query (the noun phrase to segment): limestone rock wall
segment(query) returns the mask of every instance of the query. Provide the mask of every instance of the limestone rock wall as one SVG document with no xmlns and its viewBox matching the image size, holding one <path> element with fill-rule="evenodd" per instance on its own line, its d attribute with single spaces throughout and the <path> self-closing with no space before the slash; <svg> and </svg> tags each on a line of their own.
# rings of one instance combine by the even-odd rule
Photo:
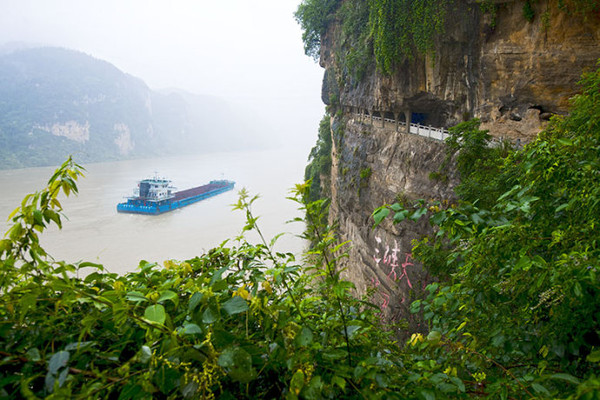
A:
<svg viewBox="0 0 600 400">
<path fill-rule="evenodd" d="M 532 2 L 535 12 L 534 22 L 528 22 L 523 16 L 521 0 L 499 0 L 495 17 L 482 12 L 478 4 L 469 0 L 458 0 L 447 17 L 446 32 L 438 41 L 434 56 L 415 55 L 414 59 L 398 66 L 391 76 L 383 76 L 373 68 L 359 84 L 334 88 L 329 84 L 330 92 L 339 98 L 342 105 L 378 112 L 401 113 L 407 110 L 424 115 L 428 124 L 435 126 L 451 126 L 465 119 L 480 118 L 492 135 L 531 140 L 542 128 L 552 114 L 567 113 L 569 100 L 577 91 L 577 83 L 583 71 L 594 67 L 600 56 L 600 16 L 569 14 L 559 9 L 558 0 L 543 0 Z M 336 35 L 339 29 L 335 25 L 324 39 L 321 62 L 329 74 L 340 69 L 335 65 Z"/>
<path fill-rule="evenodd" d="M 382 318 L 389 321 L 409 316 L 407 308 L 412 300 L 422 295 L 425 285 L 431 281 L 426 270 L 411 258 L 411 241 L 430 229 L 424 218 L 418 224 L 404 223 L 394 226 L 389 219 L 373 230 L 372 211 L 381 205 L 400 201 L 408 203 L 416 199 L 455 201 L 452 188 L 458 181 L 451 162 L 444 168 L 446 157 L 444 144 L 437 140 L 407 134 L 401 129 L 397 132 L 394 124 L 389 123 L 382 127 L 378 124 L 373 125 L 351 116 L 332 118 L 333 133 L 332 198 L 330 213 L 331 219 L 339 224 L 340 240 L 352 242 L 347 250 L 349 257 L 343 261 L 346 277 L 355 283 L 358 293 L 363 294 L 372 289 L 371 301 L 380 307 Z M 430 174 L 441 170 L 445 176 L 443 180 L 432 180 Z"/>
<path fill-rule="evenodd" d="M 406 111 L 420 113 L 428 124 L 439 127 L 449 127 L 463 120 L 478 117 L 492 135 L 530 141 L 539 132 L 552 114 L 565 114 L 568 110 L 568 101 L 577 91 L 577 83 L 583 70 L 595 68 L 600 55 L 600 17 L 571 15 L 559 11 L 557 0 L 540 0 L 532 3 L 537 14 L 533 22 L 526 21 L 522 12 L 523 1 L 499 0 L 495 20 L 481 11 L 478 4 L 469 0 L 460 0 L 448 19 L 446 33 L 437 45 L 435 57 L 418 56 L 398 67 L 391 76 L 383 76 L 373 68 L 359 84 L 345 84 L 335 57 L 338 26 L 332 26 L 322 43 L 321 64 L 326 71 L 322 96 L 325 102 L 339 99 L 338 115 L 332 119 L 333 161 L 331 185 L 332 201 L 330 220 L 338 222 L 341 239 L 352 241 L 345 264 L 347 276 L 356 284 L 359 294 L 372 289 L 372 301 L 381 308 L 382 319 L 408 318 L 416 329 L 419 321 L 411 319 L 407 309 L 411 300 L 422 295 L 423 288 L 431 279 L 426 270 L 410 258 L 411 241 L 431 231 L 426 221 L 394 225 L 387 220 L 374 230 L 371 212 L 383 204 L 418 199 L 455 200 L 452 188 L 459 180 L 450 162 L 444 172 L 445 180 L 434 180 L 431 172 L 438 172 L 446 157 L 444 143 L 398 131 L 389 123 L 384 127 L 366 122 L 353 114 L 358 110 L 387 115 L 402 115 Z"/>
</svg>

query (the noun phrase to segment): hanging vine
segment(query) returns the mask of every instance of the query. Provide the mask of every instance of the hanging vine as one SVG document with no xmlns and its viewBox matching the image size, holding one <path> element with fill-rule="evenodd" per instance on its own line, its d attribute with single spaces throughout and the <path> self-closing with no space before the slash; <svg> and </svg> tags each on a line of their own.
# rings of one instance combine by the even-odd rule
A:
<svg viewBox="0 0 600 400">
<path fill-rule="evenodd" d="M 406 59 L 412 59 L 417 52 L 423 54 L 433 51 L 436 37 L 443 32 L 447 8 L 452 0 L 370 0 L 370 18 L 369 23 L 374 43 L 374 55 L 377 66 L 384 73 L 390 73 L 395 65 Z"/>
</svg>

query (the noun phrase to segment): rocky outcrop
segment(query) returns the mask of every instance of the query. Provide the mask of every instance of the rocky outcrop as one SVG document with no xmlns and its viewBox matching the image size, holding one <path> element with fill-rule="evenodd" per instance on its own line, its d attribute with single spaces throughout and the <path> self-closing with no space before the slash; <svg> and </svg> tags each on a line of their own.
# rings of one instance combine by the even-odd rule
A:
<svg viewBox="0 0 600 400">
<path fill-rule="evenodd" d="M 380 307 L 382 318 L 388 321 L 409 315 L 407 308 L 412 300 L 421 295 L 430 278 L 426 270 L 411 258 L 411 241 L 429 230 L 429 226 L 425 219 L 416 224 L 408 223 L 393 225 L 389 219 L 373 230 L 372 210 L 383 204 L 390 204 L 397 201 L 410 205 L 414 199 L 433 199 L 448 203 L 454 201 L 453 187 L 457 182 L 457 177 L 451 163 L 446 162 L 446 152 L 443 142 L 428 138 L 407 134 L 401 129 L 397 131 L 395 125 L 389 123 L 382 127 L 351 116 L 339 118 L 332 118 L 333 138 L 331 201 L 330 218 L 337 222 L 341 241 L 349 240 L 348 257 L 343 262 L 345 277 L 354 282 L 359 293 L 364 294 L 372 290 L 372 302 Z"/>
<path fill-rule="evenodd" d="M 458 0 L 447 18 L 446 32 L 438 41 L 434 55 L 426 56 L 415 54 L 413 59 L 397 66 L 393 74 L 386 76 L 379 74 L 373 66 L 359 84 L 349 84 L 340 89 L 339 99 L 342 105 L 380 112 L 403 114 L 406 110 L 420 114 L 425 123 L 435 126 L 451 126 L 465 119 L 480 118 L 492 135 L 507 136 L 529 140 L 539 132 L 551 114 L 563 114 L 567 112 L 570 98 L 577 92 L 577 83 L 583 71 L 594 67 L 600 56 L 600 16 L 569 14 L 559 9 L 558 0 L 532 1 L 536 17 L 529 23 L 523 16 L 523 2 L 518 0 L 495 1 L 498 7 L 495 16 L 483 13 L 476 2 Z M 337 27 L 332 27 L 323 41 L 321 64 L 326 68 L 326 76 L 339 69 L 335 62 Z"/>
<path fill-rule="evenodd" d="M 343 69 L 335 63 L 337 26 L 333 25 L 323 39 L 321 63 L 325 70 L 323 100 L 339 99 L 337 118 L 332 118 L 333 154 L 330 220 L 338 222 L 341 239 L 352 242 L 345 263 L 346 273 L 362 295 L 372 289 L 372 301 L 381 308 L 382 317 L 390 321 L 401 317 L 418 326 L 418 320 L 412 320 L 407 308 L 411 300 L 421 295 L 425 285 L 431 280 L 426 269 L 411 258 L 412 241 L 432 231 L 427 222 L 392 224 L 388 219 L 374 230 L 371 212 L 380 205 L 397 201 L 409 204 L 416 199 L 454 201 L 453 187 L 459 181 L 451 163 L 444 163 L 446 155 L 443 142 L 408 134 L 389 123 L 384 126 L 356 116 L 357 111 L 399 119 L 408 111 L 430 125 L 445 128 L 472 117 L 478 117 L 493 136 L 531 141 L 553 115 L 568 113 L 569 98 L 577 92 L 577 84 L 582 72 L 595 67 L 600 54 L 600 17 L 570 15 L 559 10 L 557 0 L 541 0 L 533 3 L 536 15 L 532 23 L 523 18 L 522 1 L 494 1 L 499 6 L 495 18 L 482 12 L 477 3 L 463 0 L 458 2 L 447 19 L 446 34 L 438 40 L 434 56 L 418 55 L 398 66 L 391 75 L 383 76 L 373 66 L 361 81 L 344 84 Z"/>
<path fill-rule="evenodd" d="M 86 120 L 86 124 L 81 124 L 76 121 L 68 121 L 64 123 L 56 123 L 51 126 L 46 125 L 44 126 L 37 125 L 32 128 L 50 133 L 55 136 L 64 137 L 70 140 L 80 143 L 84 143 L 88 141 L 90 137 L 89 132 L 90 125 Z"/>
<path fill-rule="evenodd" d="M 126 124 L 122 123 L 118 123 L 114 125 L 113 131 L 117 136 L 114 140 L 114 142 L 117 146 L 120 154 L 124 156 L 128 155 L 134 148 L 134 144 L 131 137 L 131 133 L 129 128 Z"/>
</svg>

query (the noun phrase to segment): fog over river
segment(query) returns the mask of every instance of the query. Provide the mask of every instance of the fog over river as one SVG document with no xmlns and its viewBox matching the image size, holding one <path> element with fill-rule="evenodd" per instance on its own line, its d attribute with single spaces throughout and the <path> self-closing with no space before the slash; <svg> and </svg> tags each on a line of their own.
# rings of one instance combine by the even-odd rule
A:
<svg viewBox="0 0 600 400">
<path fill-rule="evenodd" d="M 231 204 L 237 202 L 239 189 L 246 188 L 253 195 L 261 195 L 253 207 L 253 214 L 260 216 L 258 223 L 268 240 L 279 232 L 291 232 L 277 242 L 276 251 L 300 252 L 306 244 L 296 236 L 301 233 L 303 226 L 299 223 L 286 224 L 287 221 L 303 214 L 297 210 L 297 204 L 287 199 L 290 188 L 302 181 L 307 156 L 291 149 L 258 151 L 232 152 L 90 164 L 86 165 L 85 177 L 79 180 L 79 195 L 61 199 L 66 217 L 61 231 L 53 227 L 41 235 L 42 246 L 56 259 L 69 262 L 88 261 L 102 263 L 110 272 L 134 271 L 142 259 L 161 263 L 167 259 L 185 260 L 201 254 L 225 240 L 238 236 L 244 224 L 245 213 L 232 210 Z M 228 179 L 237 182 L 234 190 L 166 214 L 151 216 L 116 213 L 116 205 L 130 195 L 139 180 L 153 176 L 155 172 L 173 181 L 173 185 L 180 190 L 207 183 L 213 179 Z M 0 232 L 3 237 L 9 225 L 5 221 L 9 214 L 18 206 L 25 195 L 43 188 L 55 169 L 47 167 L 0 171 Z M 257 242 L 257 238 L 251 235 L 252 242 Z"/>
</svg>

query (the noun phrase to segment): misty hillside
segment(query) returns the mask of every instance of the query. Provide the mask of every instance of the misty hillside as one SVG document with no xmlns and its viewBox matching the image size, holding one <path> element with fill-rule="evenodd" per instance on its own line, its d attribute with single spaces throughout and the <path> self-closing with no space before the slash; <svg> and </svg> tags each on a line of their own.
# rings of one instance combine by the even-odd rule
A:
<svg viewBox="0 0 600 400">
<path fill-rule="evenodd" d="M 205 152 L 244 148 L 264 144 L 249 138 L 253 132 L 248 120 L 222 100 L 172 91 L 165 93 L 151 90 L 143 81 L 121 71 L 109 63 L 75 51 L 57 48 L 34 48 L 0 55 L 0 168 L 12 168 L 58 164 L 72 153 L 78 162 L 92 162 L 200 151 Z"/>
</svg>

